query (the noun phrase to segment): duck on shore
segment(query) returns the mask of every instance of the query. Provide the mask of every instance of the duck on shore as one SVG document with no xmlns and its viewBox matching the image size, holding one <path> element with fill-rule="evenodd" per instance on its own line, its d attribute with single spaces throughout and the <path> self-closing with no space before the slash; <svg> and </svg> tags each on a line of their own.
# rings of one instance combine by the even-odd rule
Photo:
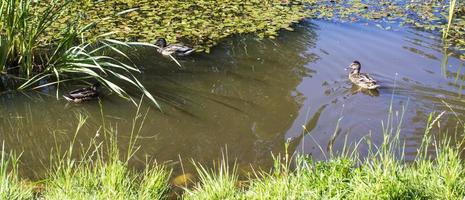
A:
<svg viewBox="0 0 465 200">
<path fill-rule="evenodd" d="M 195 50 L 194 48 L 186 46 L 182 44 L 170 44 L 163 38 L 159 38 L 155 43 L 155 45 L 159 47 L 157 50 L 159 53 L 165 56 L 187 56 L 194 52 Z"/>
<path fill-rule="evenodd" d="M 351 69 L 348 77 L 351 82 L 356 85 L 362 88 L 363 89 L 368 89 L 372 90 L 377 88 L 381 86 L 376 83 L 378 82 L 368 75 L 370 74 L 360 73 L 361 69 L 361 63 L 358 61 L 353 61 L 347 69 Z"/>
<path fill-rule="evenodd" d="M 99 96 L 98 88 L 100 87 L 100 83 L 98 82 L 97 82 L 92 85 L 92 86 L 74 90 L 63 96 L 67 101 L 75 103 L 79 103 L 81 102 L 93 100 L 98 98 Z"/>
</svg>

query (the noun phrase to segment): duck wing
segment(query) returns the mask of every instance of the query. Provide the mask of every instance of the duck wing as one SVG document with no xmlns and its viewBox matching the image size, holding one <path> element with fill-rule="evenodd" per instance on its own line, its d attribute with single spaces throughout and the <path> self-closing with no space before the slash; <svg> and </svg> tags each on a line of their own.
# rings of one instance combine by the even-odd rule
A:
<svg viewBox="0 0 465 200">
<path fill-rule="evenodd" d="M 367 74 L 359 74 L 357 81 L 358 81 L 358 85 L 364 88 L 371 89 L 375 89 L 381 86 L 376 84 L 378 83 L 377 82 Z"/>
<path fill-rule="evenodd" d="M 92 89 L 93 88 L 87 87 L 89 88 L 83 88 L 71 91 L 72 92 L 69 92 L 67 96 L 74 99 L 79 98 L 94 97 L 98 96 L 98 92 L 97 91 Z"/>
<path fill-rule="evenodd" d="M 85 87 L 87 88 L 82 88 L 73 90 L 68 93 L 70 95 L 80 93 L 87 90 L 91 90 L 91 88 L 89 87 Z"/>
<path fill-rule="evenodd" d="M 165 48 L 165 51 L 168 51 L 173 53 L 178 56 L 186 56 L 192 53 L 195 49 L 194 49 L 190 47 L 179 44 L 171 44 Z"/>
<path fill-rule="evenodd" d="M 359 82 L 370 83 L 377 85 L 376 84 L 376 80 L 375 80 L 368 75 L 368 74 L 361 73 L 360 75 L 359 73 L 358 80 Z"/>
</svg>

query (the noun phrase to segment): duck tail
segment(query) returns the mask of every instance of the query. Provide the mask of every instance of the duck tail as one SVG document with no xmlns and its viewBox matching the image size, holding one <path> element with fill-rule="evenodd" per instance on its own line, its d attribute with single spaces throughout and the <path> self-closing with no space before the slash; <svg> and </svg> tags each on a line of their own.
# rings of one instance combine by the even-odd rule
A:
<svg viewBox="0 0 465 200">
<path fill-rule="evenodd" d="M 73 98 L 69 96 L 63 95 L 63 98 L 70 102 L 73 102 L 75 100 Z"/>
<path fill-rule="evenodd" d="M 380 87 L 380 85 L 374 84 L 375 85 L 371 85 L 368 89 L 376 89 Z"/>
<path fill-rule="evenodd" d="M 185 56 L 189 55 L 195 51 L 195 49 L 193 48 L 191 49 L 190 49 L 182 53 L 183 56 Z"/>
</svg>

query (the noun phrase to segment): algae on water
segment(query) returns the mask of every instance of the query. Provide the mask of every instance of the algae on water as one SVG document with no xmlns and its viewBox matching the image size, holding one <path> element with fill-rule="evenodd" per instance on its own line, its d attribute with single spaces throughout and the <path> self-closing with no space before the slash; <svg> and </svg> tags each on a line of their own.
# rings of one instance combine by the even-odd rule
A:
<svg viewBox="0 0 465 200">
<path fill-rule="evenodd" d="M 68 24 L 76 21 L 82 26 L 92 22 L 98 22 L 94 30 L 88 33 L 96 35 L 113 32 L 112 38 L 125 41 L 132 41 L 153 42 L 160 37 L 164 37 L 170 42 L 184 41 L 191 44 L 200 51 L 207 51 L 220 40 L 233 34 L 250 33 L 256 33 L 260 37 L 275 37 L 280 29 L 292 29 L 290 25 L 299 21 L 304 18 L 309 16 L 309 9 L 305 6 L 311 1 L 307 0 L 270 0 L 266 1 L 260 0 L 233 1 L 229 0 L 207 1 L 208 0 L 198 1 L 188 0 L 156 1 L 146 0 L 136 1 L 126 0 L 104 1 L 92 1 L 88 0 L 83 3 L 76 1 L 70 4 L 70 8 L 59 21 L 50 28 L 50 33 L 46 39 L 51 39 L 53 34 L 64 28 Z M 116 15 L 125 11 L 129 11 L 124 14 Z"/>
<path fill-rule="evenodd" d="M 82 26 L 97 21 L 96 27 L 87 36 L 108 33 L 112 33 L 111 38 L 126 41 L 154 42 L 158 37 L 164 37 L 170 42 L 185 42 L 191 44 L 200 51 L 208 51 L 222 39 L 235 34 L 255 33 L 261 38 L 266 37 L 275 38 L 281 29 L 292 30 L 292 24 L 306 18 L 331 19 L 352 21 L 371 20 L 381 23 L 397 23 L 410 25 L 427 30 L 442 31 L 447 23 L 447 15 L 449 11 L 449 1 L 425 1 L 405 0 L 401 1 L 383 0 L 372 1 L 350 0 L 266 0 L 247 0 L 243 1 L 227 0 L 210 1 L 204 0 L 197 1 L 191 0 L 154 1 L 146 0 L 130 0 L 96 1 L 87 0 L 83 1 L 73 1 L 66 12 L 49 30 L 46 40 L 50 40 L 57 33 L 70 23 L 77 23 Z M 465 50 L 465 1 L 457 1 L 457 4 L 454 17 L 447 41 L 455 46 Z"/>
</svg>

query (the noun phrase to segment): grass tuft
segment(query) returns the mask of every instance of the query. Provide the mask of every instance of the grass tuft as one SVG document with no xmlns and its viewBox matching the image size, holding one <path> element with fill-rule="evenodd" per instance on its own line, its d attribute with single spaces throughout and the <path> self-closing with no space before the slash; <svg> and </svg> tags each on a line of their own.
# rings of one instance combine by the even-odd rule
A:
<svg viewBox="0 0 465 200">
<path fill-rule="evenodd" d="M 378 146 L 373 144 L 371 149 L 366 156 L 362 157 L 357 149 L 344 148 L 347 152 L 332 153 L 326 160 L 316 161 L 307 155 L 299 155 L 291 156 L 288 152 L 274 157 L 274 166 L 270 171 L 256 170 L 245 180 L 239 178 L 236 162 L 232 165 L 225 153 L 212 169 L 194 162 L 197 172 L 197 180 L 192 187 L 184 187 L 184 193 L 177 198 L 188 199 L 330 199 L 463 199 L 465 195 L 465 164 L 461 158 L 463 141 L 453 142 L 447 136 L 438 140 L 432 135 L 441 135 L 433 132 L 439 131 L 440 122 L 444 112 L 430 114 L 425 128 L 423 141 L 414 160 L 406 161 L 403 155 L 403 146 L 399 137 L 402 114 L 392 111 L 383 124 L 384 142 Z M 21 179 L 18 175 L 18 157 L 8 156 L 3 149 L 0 165 L 0 199 L 165 199 L 170 198 L 171 186 L 169 185 L 170 171 L 165 165 L 147 164 L 144 170 L 137 171 L 131 168 L 129 164 L 137 148 L 135 139 L 146 118 L 147 114 L 141 114 L 139 103 L 130 134 L 129 150 L 121 151 L 117 144 L 116 130 L 106 126 L 103 119 L 101 127 L 97 130 L 105 139 L 101 141 L 93 138 L 88 148 L 82 149 L 79 155 L 74 155 L 77 151 L 74 147 L 77 141 L 71 141 L 68 150 L 63 154 L 54 153 L 52 161 L 53 165 L 49 170 L 48 178 L 40 182 L 41 190 L 37 192 L 33 190 L 39 185 Z M 87 122 L 87 117 L 79 115 L 76 136 Z"/>
<path fill-rule="evenodd" d="M 17 173 L 17 170 L 19 158 L 13 155 L 8 155 L 5 151 L 5 147 L 4 142 L 0 153 L 0 199 L 15 199 L 19 200 L 26 199 L 33 199 L 33 191 L 32 186 L 21 182 Z"/>
<path fill-rule="evenodd" d="M 237 167 L 235 163 L 231 169 L 228 163 L 228 158 L 223 154 L 222 160 L 217 163 L 218 169 L 211 170 L 206 168 L 200 164 L 194 163 L 196 169 L 198 174 L 199 182 L 195 185 L 193 189 L 185 188 L 185 194 L 183 195 L 183 199 L 197 200 L 218 199 L 238 199 L 240 193 L 237 187 L 238 179 Z"/>
</svg>

